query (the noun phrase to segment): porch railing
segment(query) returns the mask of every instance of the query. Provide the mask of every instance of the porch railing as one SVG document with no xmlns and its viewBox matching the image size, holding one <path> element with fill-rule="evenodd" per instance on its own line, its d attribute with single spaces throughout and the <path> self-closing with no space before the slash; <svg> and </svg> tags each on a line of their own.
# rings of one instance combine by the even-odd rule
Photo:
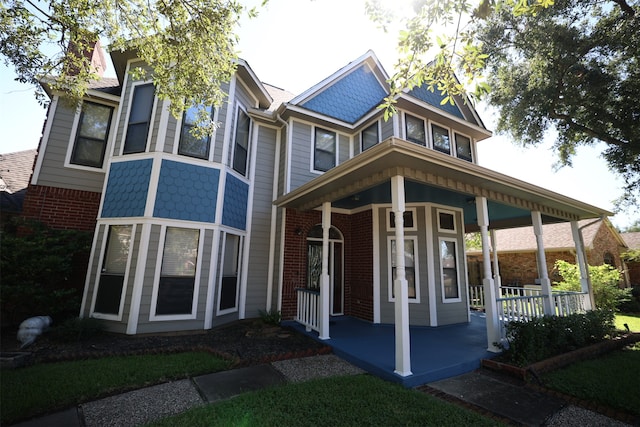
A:
<svg viewBox="0 0 640 427">
<path fill-rule="evenodd" d="M 319 332 L 319 320 L 320 316 L 319 301 L 320 292 L 316 290 L 312 290 L 303 288 L 296 288 L 297 296 L 297 308 L 295 321 L 305 326 L 307 331 L 315 330 Z"/>
</svg>

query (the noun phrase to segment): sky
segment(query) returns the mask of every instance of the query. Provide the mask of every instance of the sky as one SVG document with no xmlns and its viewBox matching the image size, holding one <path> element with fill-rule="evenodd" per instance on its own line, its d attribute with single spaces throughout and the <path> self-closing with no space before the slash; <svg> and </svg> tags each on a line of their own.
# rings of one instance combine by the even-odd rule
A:
<svg viewBox="0 0 640 427">
<path fill-rule="evenodd" d="M 255 19 L 242 19 L 238 30 L 240 57 L 247 61 L 260 80 L 298 95 L 370 50 L 374 52 L 389 75 L 393 74 L 393 67 L 396 61 L 396 32 L 384 33 L 367 18 L 364 11 L 364 0 L 269 0 L 268 4 Z M 546 140 L 538 147 L 526 149 L 516 146 L 507 136 L 495 135 L 478 143 L 478 160 L 480 165 L 606 210 L 613 211 L 613 200 L 621 194 L 623 181 L 608 170 L 605 162 L 600 156 L 603 146 L 580 147 L 571 167 L 565 167 L 555 171 L 556 160 L 551 150 L 552 140 Z M 32 88 L 13 81 L 15 77 L 12 69 L 2 64 L 0 70 L 0 154 L 37 148 L 46 112 L 35 100 Z M 623 212 L 609 218 L 616 227 L 625 228 L 640 218 L 640 213 Z M 495 128 L 496 114 L 484 105 L 480 104 L 476 107 L 485 124 L 490 130 Z M 412 0 L 383 0 L 400 9 L 408 7 Z M 246 3 L 258 5 L 262 0 L 250 0 Z M 107 71 L 107 75 L 112 75 L 112 69 Z"/>
</svg>

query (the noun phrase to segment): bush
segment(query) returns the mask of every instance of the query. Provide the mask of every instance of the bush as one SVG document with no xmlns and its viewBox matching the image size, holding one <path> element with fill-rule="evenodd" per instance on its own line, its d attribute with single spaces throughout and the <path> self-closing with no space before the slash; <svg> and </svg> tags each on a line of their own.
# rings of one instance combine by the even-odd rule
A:
<svg viewBox="0 0 640 427">
<path fill-rule="evenodd" d="M 70 318 L 63 322 L 61 325 L 55 326 L 51 329 L 50 334 L 51 338 L 60 342 L 80 342 L 85 341 L 97 335 L 101 334 L 104 330 L 104 325 L 100 320 L 93 318 Z"/>
<path fill-rule="evenodd" d="M 15 327 L 23 320 L 32 316 L 49 315 L 54 319 L 54 324 L 79 313 L 81 294 L 83 288 L 84 278 L 79 276 L 76 271 L 86 267 L 86 259 L 91 243 L 91 233 L 72 230 L 55 230 L 36 222 L 17 219 L 15 230 L 2 232 L 2 250 L 0 256 L 0 269 L 2 276 L 0 287 L 0 306 L 3 327 Z"/>
<path fill-rule="evenodd" d="M 260 309 L 259 313 L 262 320 L 265 324 L 279 325 L 281 321 L 281 315 L 280 311 L 274 310 L 267 311 L 261 310 Z"/>
<path fill-rule="evenodd" d="M 511 363 L 521 366 L 525 366 L 550 357 L 570 351 L 601 341 L 614 332 L 615 328 L 613 310 L 594 310 L 584 313 L 577 313 L 566 317 L 548 316 L 533 319 L 527 322 L 521 321 L 510 322 L 506 327 L 508 346 L 504 353 L 504 357 Z"/>
<path fill-rule="evenodd" d="M 617 311 L 622 304 L 630 299 L 631 295 L 631 289 L 622 289 L 619 287 L 620 279 L 620 272 L 614 267 L 607 264 L 597 266 L 589 266 L 589 274 L 594 295 L 595 305 L 597 309 L 610 310 Z M 577 266 L 562 260 L 558 260 L 555 264 L 555 267 L 564 280 L 560 282 L 554 282 L 554 290 L 567 291 L 581 291 L 579 270 Z"/>
<path fill-rule="evenodd" d="M 620 304 L 619 309 L 621 312 L 628 313 L 640 313 L 640 285 L 634 285 L 630 291 L 630 297 L 628 301 L 625 301 Z"/>
</svg>

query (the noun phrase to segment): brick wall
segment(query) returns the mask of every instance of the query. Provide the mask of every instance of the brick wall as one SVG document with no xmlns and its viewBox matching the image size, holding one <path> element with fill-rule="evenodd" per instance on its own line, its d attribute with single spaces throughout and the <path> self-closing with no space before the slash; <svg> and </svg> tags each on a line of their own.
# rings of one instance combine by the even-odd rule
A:
<svg viewBox="0 0 640 427">
<path fill-rule="evenodd" d="M 29 185 L 24 202 L 22 216 L 26 218 L 37 220 L 53 228 L 60 229 L 73 229 L 87 231 L 94 231 L 101 197 L 100 193 L 36 185 Z"/>
<path fill-rule="evenodd" d="M 350 301 L 350 310 L 345 313 L 365 320 L 373 321 L 373 255 L 372 210 L 352 215 L 351 233 L 352 237 L 352 247 L 348 273 L 350 274 L 351 292 L 347 300 Z"/>
</svg>

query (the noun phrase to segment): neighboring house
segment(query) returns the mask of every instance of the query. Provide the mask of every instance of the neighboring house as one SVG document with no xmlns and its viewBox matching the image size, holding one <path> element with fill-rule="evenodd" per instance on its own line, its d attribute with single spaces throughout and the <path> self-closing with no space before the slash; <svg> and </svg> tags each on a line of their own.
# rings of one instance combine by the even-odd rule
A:
<svg viewBox="0 0 640 427">
<path fill-rule="evenodd" d="M 0 154 L 0 228 L 4 227 L 13 217 L 20 215 L 23 209 L 23 204 L 30 177 L 33 169 L 34 161 L 37 151 L 32 149 L 11 153 Z"/>
<path fill-rule="evenodd" d="M 611 215 L 606 211 L 477 165 L 476 143 L 491 136 L 471 104 L 458 97 L 455 105 L 441 103 L 442 97 L 420 87 L 397 97 L 397 113 L 387 122 L 378 106 L 389 93 L 388 76 L 371 50 L 298 96 L 262 83 L 246 62 L 239 60 L 235 76 L 223 87 L 229 98 L 221 107 L 210 109 L 213 119 L 222 124 L 211 138 L 195 138 L 188 131 L 194 125 L 192 109 L 176 120 L 169 112 L 167 102 L 156 98 L 151 82 L 131 79 L 129 69 L 146 66 L 131 53 L 112 52 L 119 86 L 107 84 L 108 92 L 94 87 L 80 111 L 69 110 L 54 92 L 32 184 L 37 194 L 78 194 L 75 205 L 59 199 L 66 211 L 59 220 L 73 223 L 84 212 L 98 212 L 80 316 L 102 318 L 110 331 L 131 334 L 206 329 L 238 319 L 258 316 L 261 311 L 280 310 L 284 319 L 294 319 L 318 331 L 320 338 L 330 338 L 329 316 L 350 315 L 370 322 L 396 324 L 397 374 L 409 375 L 408 324 L 433 327 L 470 321 L 464 232 L 479 230 L 486 239 L 488 229 L 570 221 L 577 228 L 577 221 Z M 487 347 L 492 348 L 500 340 L 497 313 L 487 310 Z M 490 270 L 485 283 L 489 293 L 494 292 Z"/>
<path fill-rule="evenodd" d="M 640 262 L 636 261 L 637 262 L 627 262 L 628 279 L 631 286 L 640 286 Z M 621 236 L 625 242 L 629 250 L 640 250 L 640 232 L 629 232 L 627 233 L 621 233 Z"/>
<path fill-rule="evenodd" d="M 539 278 L 537 260 L 537 244 L 535 235 L 532 226 L 499 230 L 495 230 L 495 240 L 499 261 L 499 270 L 502 286 L 521 286 L 537 284 Z M 588 264 L 593 266 L 608 264 L 618 269 L 622 272 L 626 272 L 626 266 L 620 256 L 627 250 L 627 245 L 608 219 L 598 220 L 589 219 L 578 222 L 582 235 Z M 576 251 L 570 223 L 559 223 L 543 225 L 543 235 L 547 269 L 548 274 L 552 281 L 559 281 L 563 279 L 554 268 L 555 261 L 561 260 L 576 264 Z M 482 283 L 481 271 L 482 259 L 481 250 L 467 250 L 467 257 L 469 268 L 469 283 L 477 285 Z M 624 285 L 629 285 L 628 278 L 623 274 Z"/>
</svg>

